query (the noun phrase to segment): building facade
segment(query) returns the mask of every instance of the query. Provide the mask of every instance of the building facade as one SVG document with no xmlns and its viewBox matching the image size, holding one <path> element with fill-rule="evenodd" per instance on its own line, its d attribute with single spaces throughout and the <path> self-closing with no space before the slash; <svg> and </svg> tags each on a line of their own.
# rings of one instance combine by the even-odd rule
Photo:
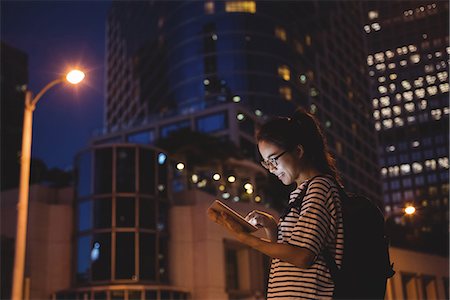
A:
<svg viewBox="0 0 450 300">
<path fill-rule="evenodd" d="M 367 93 L 368 87 L 365 47 L 365 34 L 362 29 L 364 16 L 362 5 L 355 2 L 332 2 L 308 1 L 279 3 L 264 1 L 189 1 L 173 2 L 152 1 L 136 3 L 113 2 L 107 25 L 107 56 L 105 118 L 105 128 L 103 133 L 109 134 L 138 127 L 162 119 L 192 114 L 221 104 L 240 103 L 257 116 L 290 115 L 298 106 L 302 106 L 316 115 L 322 123 L 332 150 L 336 157 L 347 188 L 352 191 L 363 193 L 381 201 L 380 185 L 376 154 L 377 142 Z"/>
<path fill-rule="evenodd" d="M 383 197 L 386 213 L 402 226 L 416 229 L 412 242 L 403 241 L 415 246 L 448 256 L 448 226 L 449 218 L 448 201 L 449 185 L 448 160 L 449 138 L 449 105 L 448 101 L 449 93 L 448 65 L 449 61 L 449 19 L 448 3 L 440 1 L 394 1 L 390 2 L 368 2 L 367 22 L 364 27 L 369 41 L 369 54 L 367 58 L 371 83 L 371 93 L 375 126 L 379 134 L 380 143 L 378 151 L 383 185 Z M 413 217 L 406 219 L 400 216 L 407 205 L 414 205 L 417 212 Z M 414 238 L 422 235 L 421 242 Z"/>
</svg>

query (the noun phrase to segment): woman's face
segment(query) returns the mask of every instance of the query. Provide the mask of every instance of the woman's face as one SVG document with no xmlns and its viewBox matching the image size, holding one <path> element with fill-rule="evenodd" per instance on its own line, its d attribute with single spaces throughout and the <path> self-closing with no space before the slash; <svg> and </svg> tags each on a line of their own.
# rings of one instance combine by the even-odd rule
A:
<svg viewBox="0 0 450 300">
<path fill-rule="evenodd" d="M 286 185 L 290 185 L 300 177 L 300 170 L 299 157 L 296 155 L 298 151 L 286 151 L 272 143 L 265 141 L 260 141 L 258 144 L 258 148 L 262 158 L 266 165 L 268 170 L 278 178 L 282 183 Z"/>
</svg>

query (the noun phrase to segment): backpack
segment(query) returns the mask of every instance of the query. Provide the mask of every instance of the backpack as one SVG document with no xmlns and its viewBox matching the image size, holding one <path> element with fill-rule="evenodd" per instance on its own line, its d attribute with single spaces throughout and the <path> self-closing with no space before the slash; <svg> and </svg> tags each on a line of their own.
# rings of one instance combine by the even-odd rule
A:
<svg viewBox="0 0 450 300">
<path fill-rule="evenodd" d="M 391 265 L 389 254 L 389 239 L 385 232 L 384 217 L 380 208 L 373 202 L 365 196 L 348 193 L 333 179 L 338 188 L 342 206 L 344 233 L 344 254 L 342 264 L 339 270 L 334 259 L 328 249 L 322 250 L 322 254 L 330 271 L 333 280 L 335 284 L 335 288 L 333 296 L 334 299 L 384 299 L 386 289 L 387 279 L 394 275 L 393 262 Z M 297 199 L 290 203 L 282 217 L 285 217 L 292 207 L 300 209 L 302 201 L 309 186 L 306 186 L 297 198 Z"/>
</svg>

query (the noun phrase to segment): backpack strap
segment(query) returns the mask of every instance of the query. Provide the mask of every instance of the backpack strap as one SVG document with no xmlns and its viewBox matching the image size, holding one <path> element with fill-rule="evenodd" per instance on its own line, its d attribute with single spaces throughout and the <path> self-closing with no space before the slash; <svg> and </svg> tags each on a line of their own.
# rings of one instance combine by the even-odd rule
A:
<svg viewBox="0 0 450 300">
<path fill-rule="evenodd" d="M 300 210 L 302 203 L 303 199 L 305 196 L 309 186 L 313 179 L 320 177 L 324 177 L 332 179 L 336 185 L 339 191 L 339 195 L 343 198 L 346 197 L 346 193 L 340 185 L 335 179 L 325 175 L 316 175 L 308 181 L 305 187 L 297 197 L 294 201 L 290 202 L 288 206 L 285 209 L 281 217 L 282 220 L 288 215 L 292 208 L 296 208 Z M 340 271 L 333 257 L 328 249 L 324 248 L 321 253 L 325 260 L 326 264 L 330 271 L 333 282 L 336 282 L 338 275 L 339 271 Z M 341 201 L 345 201 L 342 198 Z"/>
</svg>

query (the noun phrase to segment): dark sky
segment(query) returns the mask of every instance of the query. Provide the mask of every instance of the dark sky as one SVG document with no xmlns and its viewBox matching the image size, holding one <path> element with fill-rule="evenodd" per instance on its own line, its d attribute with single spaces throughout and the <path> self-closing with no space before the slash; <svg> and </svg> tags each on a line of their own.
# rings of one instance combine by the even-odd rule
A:
<svg viewBox="0 0 450 300">
<path fill-rule="evenodd" d="M 52 88 L 40 99 L 34 114 L 32 155 L 43 160 L 49 168 L 56 167 L 66 169 L 73 164 L 74 155 L 80 150 L 86 147 L 93 131 L 102 127 L 103 123 L 104 87 L 105 64 L 104 59 L 106 19 L 110 1 L 7 1 L 1 0 L 1 39 L 8 44 L 28 54 L 29 80 L 29 88 L 35 95 L 49 82 L 64 74 L 70 66 L 78 66 L 86 72 L 86 79 L 77 86 L 66 84 L 60 84 Z"/>
</svg>

